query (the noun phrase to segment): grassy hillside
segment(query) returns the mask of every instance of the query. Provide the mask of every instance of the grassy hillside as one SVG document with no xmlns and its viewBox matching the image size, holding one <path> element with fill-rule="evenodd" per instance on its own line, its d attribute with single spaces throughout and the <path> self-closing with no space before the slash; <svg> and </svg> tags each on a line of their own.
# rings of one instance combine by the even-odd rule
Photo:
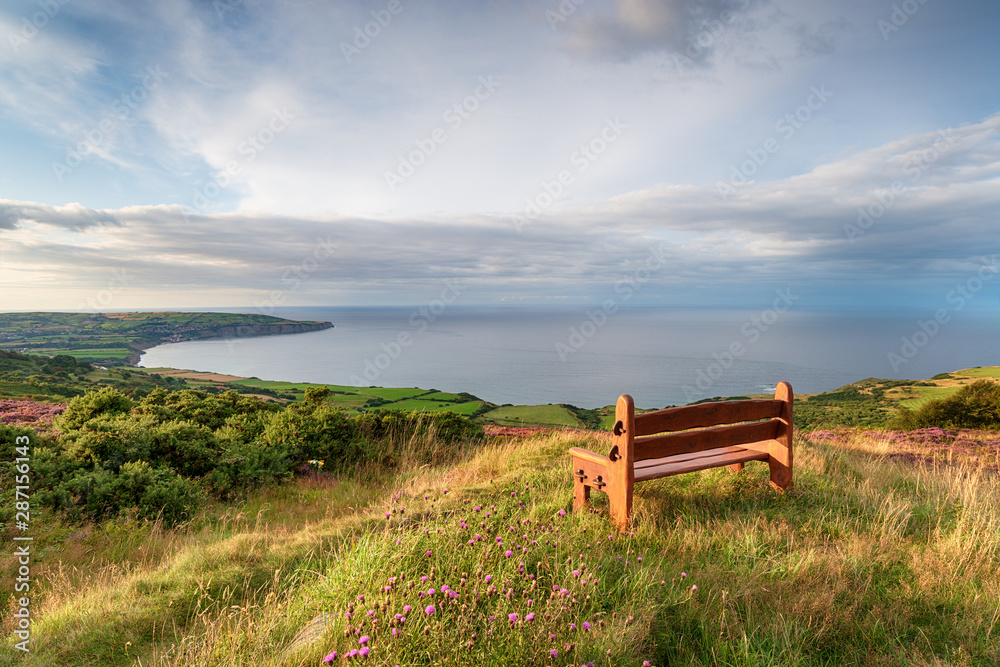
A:
<svg viewBox="0 0 1000 667">
<path fill-rule="evenodd" d="M 952 397 L 961 387 L 983 378 L 1000 379 L 1000 367 L 977 367 L 938 375 L 928 380 L 891 380 L 872 378 L 849 384 L 834 391 L 811 395 L 796 396 L 795 415 L 796 427 L 805 430 L 846 426 L 873 428 L 884 427 L 898 414 L 900 408 L 915 409 L 933 399 Z"/>
<path fill-rule="evenodd" d="M 307 390 L 326 386 L 331 390 L 330 403 L 353 414 L 374 409 L 396 409 L 410 411 L 438 412 L 447 410 L 466 415 L 476 415 L 493 406 L 468 393 L 444 393 L 434 389 L 406 388 L 354 387 L 271 381 L 176 369 L 123 367 L 102 369 L 68 355 L 49 357 L 0 351 L 0 398 L 62 403 L 72 397 L 105 387 L 113 387 L 134 398 L 140 398 L 157 389 L 170 390 L 192 389 L 214 393 L 230 391 L 285 403 L 301 402 Z"/>
<path fill-rule="evenodd" d="M 0 313 L 0 350 L 55 356 L 61 354 L 106 366 L 118 366 L 137 363 L 140 351 L 161 343 L 217 337 L 226 338 L 304 332 L 330 328 L 333 324 L 326 322 L 301 322 L 257 314 L 163 312 L 127 313 L 60 313 L 32 312 L 28 313 Z"/>
<path fill-rule="evenodd" d="M 602 436 L 556 434 L 542 438 L 511 440 L 456 454 L 452 463 L 435 468 L 401 467 L 396 474 L 365 467 L 337 477 L 313 474 L 229 507 L 209 507 L 179 530 L 124 520 L 79 529 L 51 521 L 37 538 L 31 655 L 14 653 L 7 614 L 0 656 L 23 665 L 316 666 L 329 654 L 369 648 L 366 664 L 381 665 L 679 665 L 995 665 L 1000 658 L 1000 569 L 1000 483 L 980 467 L 913 467 L 852 443 L 796 439 L 796 487 L 785 496 L 769 491 L 765 465 L 750 464 L 741 476 L 718 469 L 639 485 L 632 533 L 613 534 L 600 493 L 593 512 L 572 513 L 568 446 L 607 447 Z"/>
</svg>

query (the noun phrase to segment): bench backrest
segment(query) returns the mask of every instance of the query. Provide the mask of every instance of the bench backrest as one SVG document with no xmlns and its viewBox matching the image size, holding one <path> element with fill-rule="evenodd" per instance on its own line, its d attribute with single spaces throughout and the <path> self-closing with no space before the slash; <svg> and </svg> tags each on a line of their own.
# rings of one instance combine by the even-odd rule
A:
<svg viewBox="0 0 1000 667">
<path fill-rule="evenodd" d="M 791 442 L 792 404 L 791 386 L 782 381 L 777 387 L 774 399 L 711 402 L 672 408 L 635 415 L 633 398 L 627 394 L 622 395 L 617 402 L 613 444 L 610 457 L 613 461 L 625 456 L 627 466 L 639 461 L 685 453 L 692 453 L 740 444 L 779 440 Z"/>
</svg>

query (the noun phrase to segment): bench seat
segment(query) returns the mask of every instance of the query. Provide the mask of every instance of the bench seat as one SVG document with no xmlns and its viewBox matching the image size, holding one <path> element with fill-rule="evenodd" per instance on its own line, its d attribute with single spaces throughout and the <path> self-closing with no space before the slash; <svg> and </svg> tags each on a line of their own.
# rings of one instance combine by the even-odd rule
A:
<svg viewBox="0 0 1000 667">
<path fill-rule="evenodd" d="M 644 481 L 717 467 L 742 464 L 754 460 L 767 460 L 768 452 L 733 446 L 721 450 L 717 449 L 688 454 L 652 459 L 636 462 L 634 481 Z"/>
</svg>

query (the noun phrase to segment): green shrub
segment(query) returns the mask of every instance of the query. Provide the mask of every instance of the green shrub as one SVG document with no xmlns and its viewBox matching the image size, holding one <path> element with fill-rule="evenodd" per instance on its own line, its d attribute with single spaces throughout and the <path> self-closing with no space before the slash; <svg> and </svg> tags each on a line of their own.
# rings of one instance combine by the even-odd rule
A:
<svg viewBox="0 0 1000 667">
<path fill-rule="evenodd" d="M 243 495 L 254 489 L 291 478 L 294 467 L 287 448 L 272 446 L 260 441 L 247 442 L 239 439 L 221 441 L 223 450 L 217 463 L 205 480 L 208 487 L 218 498 L 229 498 Z"/>
<path fill-rule="evenodd" d="M 206 427 L 213 431 L 221 427 L 233 416 L 280 410 L 280 406 L 249 396 L 242 396 L 235 391 L 213 394 L 188 389 L 170 392 L 158 388 L 145 396 L 135 409 L 135 414 L 151 416 L 162 422 L 175 421 L 186 421 Z"/>
<path fill-rule="evenodd" d="M 171 421 L 151 428 L 148 435 L 148 460 L 155 466 L 166 466 L 186 477 L 200 477 L 208 473 L 217 462 L 221 449 L 213 432 L 204 425 L 183 421 Z"/>
<path fill-rule="evenodd" d="M 66 433 L 63 437 L 66 456 L 81 462 L 85 462 L 115 472 L 126 462 L 149 459 L 149 432 L 154 422 L 148 418 L 140 419 L 129 415 L 113 414 L 103 414 L 89 420 L 80 429 Z"/>
<path fill-rule="evenodd" d="M 432 421 L 436 436 L 446 444 L 451 445 L 471 440 L 476 440 L 484 437 L 483 427 L 467 418 L 451 411 L 441 411 L 433 414 Z"/>
<path fill-rule="evenodd" d="M 137 519 L 154 520 L 161 517 L 165 525 L 172 526 L 188 516 L 205 498 L 204 493 L 197 484 L 164 467 L 154 468 L 144 461 L 124 463 L 117 475 L 101 468 L 79 473 L 55 491 L 71 496 L 74 501 L 70 514 L 73 518 L 99 521 L 132 511 Z"/>
<path fill-rule="evenodd" d="M 127 414 L 133 407 L 133 402 L 118 390 L 110 387 L 106 387 L 96 391 L 88 392 L 81 396 L 76 396 L 68 402 L 66 410 L 52 421 L 54 426 L 63 431 L 77 430 L 90 420 L 102 415 Z"/>
<path fill-rule="evenodd" d="M 263 443 L 285 453 L 294 467 L 311 459 L 323 459 L 330 463 L 349 464 L 355 462 L 361 452 L 354 442 L 355 433 L 350 419 L 343 410 L 321 405 L 309 411 L 287 409 L 273 414 L 266 424 L 261 437 Z"/>
<path fill-rule="evenodd" d="M 929 427 L 982 429 L 1000 429 L 1000 384 L 983 379 L 964 386 L 948 398 L 930 400 L 915 411 L 903 410 L 889 426 L 901 430 L 910 430 Z"/>
</svg>

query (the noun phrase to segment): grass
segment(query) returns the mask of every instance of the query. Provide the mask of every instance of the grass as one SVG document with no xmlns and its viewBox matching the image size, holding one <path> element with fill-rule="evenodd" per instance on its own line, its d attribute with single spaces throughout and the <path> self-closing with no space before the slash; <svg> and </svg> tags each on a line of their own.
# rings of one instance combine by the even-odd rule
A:
<svg viewBox="0 0 1000 667">
<path fill-rule="evenodd" d="M 1000 367 L 996 366 L 990 367 L 977 367 L 955 372 L 953 375 L 975 378 L 989 378 L 1000 379 Z"/>
<path fill-rule="evenodd" d="M 483 420 L 509 426 L 532 425 L 580 427 L 582 423 L 570 410 L 561 405 L 538 405 L 534 406 L 502 406 L 483 414 Z"/>
<path fill-rule="evenodd" d="M 984 378 L 993 379 L 1000 379 L 1000 367 L 978 367 L 942 374 L 932 379 L 938 386 L 914 386 L 906 388 L 906 398 L 897 402 L 896 406 L 912 410 L 917 409 L 930 400 L 948 398 L 957 392 L 963 385 L 968 384 L 975 380 Z"/>
<path fill-rule="evenodd" d="M 889 460 L 878 440 L 811 441 L 797 435 L 795 487 L 783 496 L 768 489 L 766 465 L 750 463 L 742 475 L 714 470 L 644 483 L 637 488 L 633 531 L 622 536 L 611 532 L 603 495 L 596 492 L 593 511 L 572 512 L 568 446 L 606 450 L 606 436 L 576 432 L 498 442 L 456 454 L 452 464 L 437 468 L 359 469 L 339 478 L 317 474 L 258 494 L 235 507 L 211 506 L 180 530 L 125 521 L 95 527 L 64 527 L 52 520 L 35 545 L 49 552 L 34 574 L 32 654 L 14 653 L 9 637 L 0 647 L 0 655 L 25 665 L 320 666 L 325 655 L 369 648 L 368 665 L 641 665 L 644 659 L 655 665 L 996 665 L 1000 653 L 1000 479 L 974 465 L 918 467 Z"/>
<path fill-rule="evenodd" d="M 896 406 L 912 410 L 919 408 L 930 400 L 937 399 L 946 398 L 956 393 L 960 388 L 960 386 L 952 386 L 950 387 L 913 387 L 910 391 L 917 394 L 917 397 L 899 401 Z"/>
<path fill-rule="evenodd" d="M 89 359 L 127 359 L 134 351 L 124 346 L 119 348 L 79 348 L 81 349 L 40 348 L 33 350 L 32 353 L 52 355 L 65 354 L 76 358 Z"/>
<path fill-rule="evenodd" d="M 390 409 L 398 409 L 406 411 L 420 411 L 433 412 L 447 410 L 460 414 L 469 415 L 473 414 L 483 404 L 479 401 L 456 403 L 449 403 L 441 401 L 427 400 L 422 397 L 411 399 L 398 401 L 380 406 L 380 407 Z"/>
</svg>

